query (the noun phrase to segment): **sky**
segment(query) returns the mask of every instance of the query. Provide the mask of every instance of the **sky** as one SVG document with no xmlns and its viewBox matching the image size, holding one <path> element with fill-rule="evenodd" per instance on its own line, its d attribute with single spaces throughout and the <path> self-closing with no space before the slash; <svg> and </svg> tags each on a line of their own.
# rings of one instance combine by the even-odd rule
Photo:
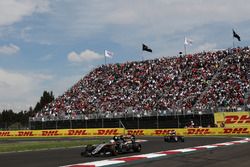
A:
<svg viewBox="0 0 250 167">
<path fill-rule="evenodd" d="M 193 40 L 192 45 L 187 45 L 187 53 L 193 53 L 228 48 L 234 46 L 248 46 L 250 42 L 250 0 L 244 0 L 153 0 L 39 0 L 0 0 L 0 111 L 11 108 L 15 113 L 34 107 L 42 95 L 43 91 L 52 91 L 56 98 L 95 68 L 105 64 L 104 49 L 114 53 L 112 58 L 107 58 L 105 63 L 120 63 L 165 57 L 178 56 L 179 52 L 184 52 L 184 37 Z M 154 51 L 151 53 L 142 51 L 143 42 Z M 232 37 L 232 28 L 241 38 L 240 42 Z"/>
</svg>

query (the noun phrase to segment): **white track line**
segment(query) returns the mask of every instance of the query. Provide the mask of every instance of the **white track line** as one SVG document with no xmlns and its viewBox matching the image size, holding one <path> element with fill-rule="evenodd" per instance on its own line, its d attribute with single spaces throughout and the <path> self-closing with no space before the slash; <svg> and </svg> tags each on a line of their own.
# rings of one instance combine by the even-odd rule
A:
<svg viewBox="0 0 250 167">
<path fill-rule="evenodd" d="M 125 157 L 121 157 L 110 159 L 98 161 L 89 162 L 85 163 L 74 164 L 60 167 L 99 167 L 112 165 L 112 166 L 125 164 L 129 162 L 138 161 L 144 159 L 152 159 L 162 157 L 169 155 L 178 154 L 184 153 L 193 152 L 203 149 L 203 150 L 216 148 L 219 147 L 228 146 L 238 144 L 246 143 L 250 142 L 250 138 L 246 138 L 242 140 L 228 142 L 212 144 L 211 145 L 195 146 L 197 147 L 186 148 L 173 150 L 169 150 L 152 153 L 137 155 Z"/>
</svg>

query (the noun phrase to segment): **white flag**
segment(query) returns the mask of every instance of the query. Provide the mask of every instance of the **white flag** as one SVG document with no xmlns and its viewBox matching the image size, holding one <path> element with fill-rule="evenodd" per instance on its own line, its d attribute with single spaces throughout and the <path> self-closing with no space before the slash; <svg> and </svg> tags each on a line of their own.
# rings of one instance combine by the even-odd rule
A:
<svg viewBox="0 0 250 167">
<path fill-rule="evenodd" d="M 184 42 L 185 45 L 192 45 L 193 41 L 192 40 L 185 37 Z"/>
<path fill-rule="evenodd" d="M 106 49 L 104 54 L 106 58 L 107 57 L 112 58 L 114 54 L 113 52 L 107 50 Z"/>
</svg>

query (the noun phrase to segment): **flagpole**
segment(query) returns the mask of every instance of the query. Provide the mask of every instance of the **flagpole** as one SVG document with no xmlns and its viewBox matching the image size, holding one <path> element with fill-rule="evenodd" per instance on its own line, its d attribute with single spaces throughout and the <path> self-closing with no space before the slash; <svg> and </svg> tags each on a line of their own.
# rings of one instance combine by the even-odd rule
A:
<svg viewBox="0 0 250 167">
<path fill-rule="evenodd" d="M 233 48 L 235 48 L 234 35 L 233 37 Z"/>
<path fill-rule="evenodd" d="M 187 53 L 186 52 L 186 44 L 184 44 L 184 49 L 185 57 Z"/>
<path fill-rule="evenodd" d="M 106 66 L 106 60 L 105 49 L 104 52 L 105 64 Z"/>
<path fill-rule="evenodd" d="M 187 52 L 186 54 L 186 37 L 184 35 L 184 54 L 186 57 Z"/>
<path fill-rule="evenodd" d="M 143 50 L 143 49 L 142 47 L 141 53 L 142 52 L 141 56 L 142 55 L 142 57 L 141 57 L 143 62 L 144 59 Z M 143 44 L 141 45 L 143 46 Z"/>
<path fill-rule="evenodd" d="M 233 40 L 233 49 L 235 47 L 234 40 L 234 29 L 232 29 L 233 33 L 232 38 L 233 38 L 232 42 Z"/>
<path fill-rule="evenodd" d="M 233 33 L 232 37 L 233 41 L 232 39 L 233 47 L 233 49 L 235 44 L 234 43 L 234 29 L 232 27 L 232 31 Z"/>
<path fill-rule="evenodd" d="M 144 56 L 143 51 L 142 49 L 142 62 L 144 60 Z"/>
</svg>

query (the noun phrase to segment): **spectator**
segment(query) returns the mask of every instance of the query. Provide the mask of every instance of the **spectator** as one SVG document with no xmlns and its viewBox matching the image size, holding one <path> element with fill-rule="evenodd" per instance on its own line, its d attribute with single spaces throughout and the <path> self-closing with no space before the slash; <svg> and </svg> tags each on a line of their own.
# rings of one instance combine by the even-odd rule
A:
<svg viewBox="0 0 250 167">
<path fill-rule="evenodd" d="M 250 50 L 246 47 L 227 51 L 205 52 L 178 57 L 166 58 L 160 58 L 138 62 L 129 62 L 118 64 L 113 64 L 103 65 L 93 70 L 64 93 L 49 104 L 40 112 L 36 114 L 36 119 L 45 118 L 50 120 L 59 119 L 75 119 L 96 118 L 100 115 L 107 118 L 121 116 L 126 116 L 127 114 L 148 116 L 153 112 L 157 112 L 157 114 L 171 114 L 176 113 L 187 114 L 191 114 L 197 111 L 213 111 L 219 108 L 223 108 L 229 111 L 237 111 L 239 107 L 246 105 L 249 109 L 250 104 L 250 100 L 245 98 L 249 90 Z"/>
</svg>

